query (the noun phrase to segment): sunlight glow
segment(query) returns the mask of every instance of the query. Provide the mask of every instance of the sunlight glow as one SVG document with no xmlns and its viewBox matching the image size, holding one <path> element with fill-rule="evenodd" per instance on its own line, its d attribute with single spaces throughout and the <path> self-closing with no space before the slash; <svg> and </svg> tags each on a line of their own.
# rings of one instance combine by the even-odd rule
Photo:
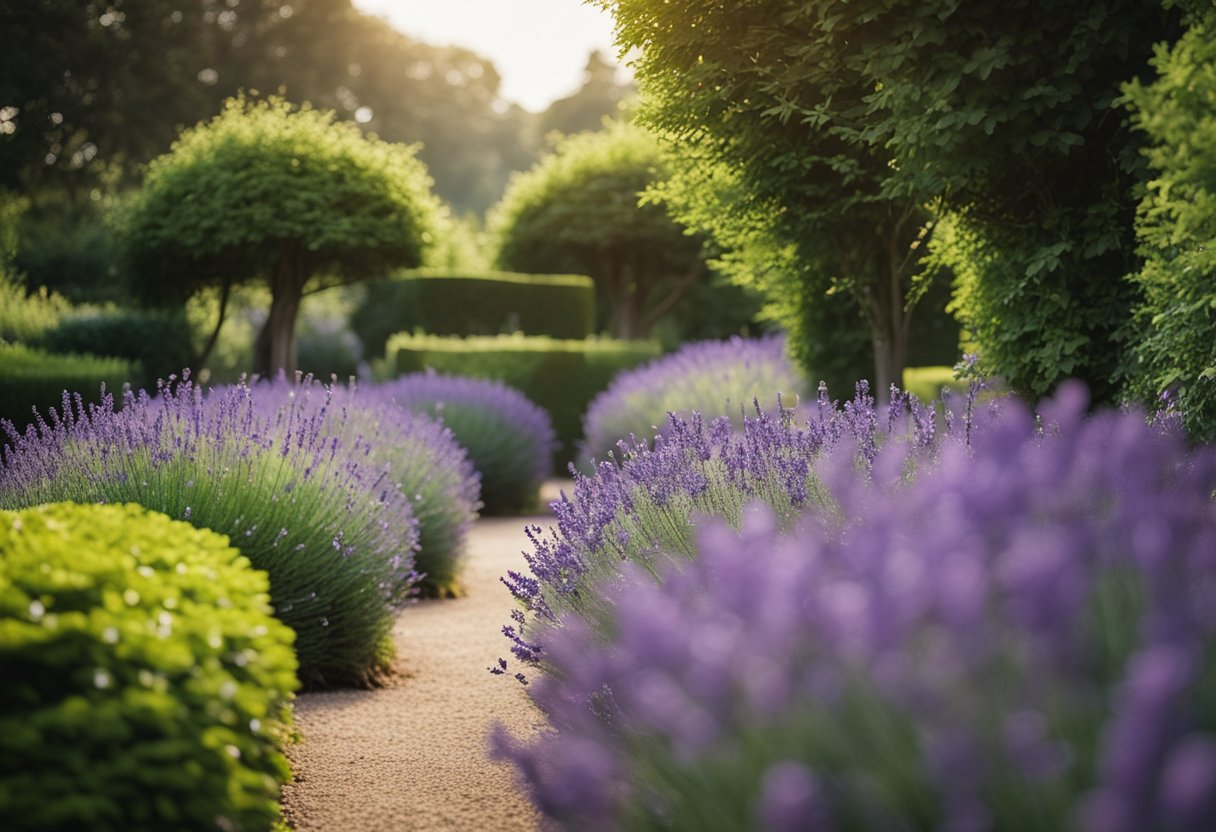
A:
<svg viewBox="0 0 1216 832">
<path fill-rule="evenodd" d="M 576 0 L 368 0 L 354 0 L 354 5 L 364 12 L 383 16 L 402 32 L 426 43 L 464 46 L 491 60 L 502 78 L 501 96 L 532 111 L 542 111 L 554 100 L 570 94 L 579 88 L 589 53 L 597 48 L 612 60 L 617 56 L 612 41 L 613 26 L 610 14 Z"/>
</svg>

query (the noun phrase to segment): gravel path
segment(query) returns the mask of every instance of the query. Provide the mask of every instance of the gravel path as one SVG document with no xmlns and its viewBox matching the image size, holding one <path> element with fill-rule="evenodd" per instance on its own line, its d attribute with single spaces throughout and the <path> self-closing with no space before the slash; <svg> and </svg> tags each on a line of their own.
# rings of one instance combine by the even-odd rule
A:
<svg viewBox="0 0 1216 832">
<path fill-rule="evenodd" d="M 404 609 L 393 631 L 405 673 L 388 687 L 369 691 L 342 691 L 299 695 L 295 705 L 295 723 L 304 740 L 288 750 L 296 777 L 284 790 L 284 816 L 293 829 L 332 832 L 387 830 L 536 830 L 538 817 L 516 788 L 510 768 L 486 758 L 486 732 L 494 722 L 503 722 L 516 737 L 533 730 L 539 718 L 520 685 L 509 678 L 493 676 L 485 669 L 508 649 L 500 630 L 511 610 L 511 598 L 498 579 L 507 569 L 523 567 L 524 524 L 546 521 L 550 518 L 496 518 L 477 521 L 471 534 L 466 573 L 467 596 L 458 600 L 425 601 Z"/>
</svg>

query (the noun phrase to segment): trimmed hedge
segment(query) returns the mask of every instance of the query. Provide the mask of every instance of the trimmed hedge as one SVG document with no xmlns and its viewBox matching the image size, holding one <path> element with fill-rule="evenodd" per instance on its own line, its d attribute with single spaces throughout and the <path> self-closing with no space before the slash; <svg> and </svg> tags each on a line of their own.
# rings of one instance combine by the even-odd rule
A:
<svg viewBox="0 0 1216 832">
<path fill-rule="evenodd" d="M 660 351 L 656 342 L 606 339 L 562 340 L 536 336 L 511 335 L 467 338 L 414 335 L 400 332 L 389 339 L 385 352 L 400 375 L 432 369 L 438 372 L 503 381 L 549 412 L 566 461 L 571 459 L 582 432 L 582 416 L 588 404 L 621 371 L 657 357 Z M 564 461 L 560 460 L 559 470 L 564 470 Z"/>
<path fill-rule="evenodd" d="M 170 312 L 126 309 L 87 314 L 68 315 L 61 319 L 56 327 L 44 334 L 39 346 L 50 352 L 60 354 L 86 354 L 119 358 L 139 363 L 144 372 L 137 385 L 152 389 L 156 382 L 191 365 L 192 351 L 189 325 L 182 311 Z"/>
<path fill-rule="evenodd" d="M 59 503 L 18 511 L 0 511 L 0 717 L 0 827 L 27 830 L 231 829 L 270 830 L 279 819 L 279 789 L 290 773 L 280 747 L 289 739 L 290 699 L 296 683 L 291 631 L 271 616 L 267 579 L 221 536 L 133 505 L 82 505 Z"/>
<path fill-rule="evenodd" d="M 351 327 L 362 341 L 366 355 L 382 355 L 388 338 L 394 333 L 419 329 L 429 334 L 465 336 L 494 335 L 518 331 L 562 339 L 583 339 L 594 333 L 595 293 L 592 278 L 574 275 L 538 275 L 492 272 L 463 275 L 431 270 L 414 270 L 368 285 L 365 300 L 352 314 Z"/>
<path fill-rule="evenodd" d="M 103 358 L 90 355 L 58 355 L 21 345 L 0 343 L 0 420 L 11 420 L 19 431 L 35 421 L 33 409 L 45 415 L 49 408 L 61 409 L 65 392 L 79 393 L 87 404 L 100 401 L 99 389 L 103 382 L 111 392 L 120 392 L 124 383 L 137 382 L 143 376 L 139 363 L 115 358 Z"/>
</svg>

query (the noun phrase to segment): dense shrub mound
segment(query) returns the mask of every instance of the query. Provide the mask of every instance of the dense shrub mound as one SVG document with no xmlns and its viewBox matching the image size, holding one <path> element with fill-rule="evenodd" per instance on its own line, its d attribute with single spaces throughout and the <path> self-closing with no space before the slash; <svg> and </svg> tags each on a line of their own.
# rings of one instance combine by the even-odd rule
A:
<svg viewBox="0 0 1216 832">
<path fill-rule="evenodd" d="M 466 450 L 481 479 L 481 498 L 486 514 L 516 514 L 536 509 L 540 486 L 550 471 L 555 442 L 552 423 L 547 413 L 518 391 L 499 382 L 430 373 L 420 373 L 405 376 L 377 387 L 372 394 L 383 401 L 411 411 L 428 415 L 440 420 Z"/>
<path fill-rule="evenodd" d="M 692 561 L 662 567 L 659 580 L 630 562 L 599 588 L 606 600 L 598 622 L 564 618 L 543 638 L 547 674 L 529 688 L 555 729 L 528 746 L 499 736 L 499 751 L 514 761 L 545 814 L 567 829 L 982 830 L 1075 829 L 1085 832 L 1216 829 L 1216 455 L 1148 426 L 1141 414 L 1101 413 L 1085 419 L 1086 395 L 1068 387 L 1036 417 L 1013 400 L 967 444 L 949 445 L 909 483 L 890 474 L 905 470 L 909 448 L 892 443 L 879 450 L 867 479 L 847 457 L 824 457 L 820 477 L 831 482 L 832 510 L 812 509 L 792 534 L 782 535 L 767 507 L 749 515 L 739 536 L 720 526 L 701 533 Z"/>
<path fill-rule="evenodd" d="M 0 468 L 0 506 L 14 508 L 54 501 L 134 503 L 227 535 L 258 568 L 269 572 L 275 614 L 296 632 L 301 680 L 309 687 L 366 682 L 384 666 L 394 612 L 414 583 L 413 560 L 418 528 L 408 501 L 372 456 L 373 437 L 333 435 L 325 430 L 327 405 L 306 408 L 299 398 L 263 397 L 244 384 L 205 395 L 202 390 L 186 381 L 162 388 L 157 396 L 127 394 L 116 413 L 108 396 L 99 407 L 78 407 L 11 439 Z"/>
<path fill-rule="evenodd" d="M 289 734 L 289 702 L 296 683 L 291 631 L 271 616 L 267 578 L 218 535 L 134 506 L 89 506 L 54 504 L 16 512 L 0 511 L 0 721 L 0 826 L 12 830 L 271 829 L 278 818 L 279 788 L 289 774 L 281 749 Z"/>
<path fill-rule="evenodd" d="M 617 442 L 632 436 L 645 441 L 664 429 L 669 412 L 687 416 L 697 411 L 707 420 L 726 415 L 738 426 L 755 401 L 767 408 L 776 408 L 780 395 L 793 404 L 804 391 L 804 383 L 786 354 L 784 337 L 774 336 L 761 339 L 732 338 L 724 341 L 695 342 L 645 365 L 620 373 L 605 391 L 592 400 L 583 419 L 584 438 L 581 450 L 584 458 L 604 459 Z"/>
</svg>

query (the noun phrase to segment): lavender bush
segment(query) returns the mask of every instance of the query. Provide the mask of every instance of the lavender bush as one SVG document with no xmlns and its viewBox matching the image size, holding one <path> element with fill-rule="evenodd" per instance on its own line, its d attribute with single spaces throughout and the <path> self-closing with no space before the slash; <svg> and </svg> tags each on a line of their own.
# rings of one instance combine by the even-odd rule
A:
<svg viewBox="0 0 1216 832">
<path fill-rule="evenodd" d="M 284 378 L 254 385 L 254 396 L 262 408 L 281 409 L 293 401 L 299 417 L 322 416 L 321 432 L 339 437 L 343 447 L 363 450 L 365 464 L 387 471 L 389 479 L 398 486 L 406 498 L 417 521 L 418 548 L 414 558 L 418 577 L 417 589 L 430 596 L 453 597 L 461 593 L 460 576 L 468 531 L 479 507 L 479 478 L 465 450 L 456 440 L 451 430 L 428 416 L 398 407 L 354 386 L 331 388 L 306 377 L 292 381 Z"/>
<path fill-rule="evenodd" d="M 20 508 L 54 501 L 134 503 L 227 535 L 255 567 L 269 572 L 274 614 L 295 631 L 301 683 L 315 687 L 368 681 L 386 662 L 393 614 L 414 583 L 413 559 L 418 529 L 407 500 L 382 466 L 373 463 L 371 442 L 324 432 L 328 406 L 302 407 L 297 399 L 265 403 L 244 383 L 207 395 L 187 379 L 161 389 L 157 396 L 125 394 L 119 412 L 104 390 L 101 406 L 86 406 L 65 396 L 63 411 L 19 434 L 11 430 L 0 468 L 0 508 Z"/>
<path fill-rule="evenodd" d="M 970 436 L 977 383 L 957 413 L 946 408 L 943 431 L 937 431 L 938 411 L 893 388 L 889 406 L 879 408 L 864 381 L 857 385 L 855 398 L 842 406 L 830 400 L 823 385 L 807 419 L 799 420 L 796 411 L 781 404 L 768 412 L 753 402 L 754 415 L 745 417 L 739 430 L 724 416 L 708 424 L 696 413 L 687 418 L 673 414 L 652 448 L 647 442 L 621 442 L 610 460 L 601 462 L 594 477 L 576 474 L 573 494 L 552 503 L 557 523 L 548 536 L 529 528 L 534 550 L 525 555 L 532 575 L 510 572 L 504 580 L 520 604 L 505 630 L 517 658 L 528 664 L 543 663 L 543 649 L 532 629 L 569 610 L 594 623 L 601 619 L 606 601 L 596 587 L 616 576 L 625 560 L 657 576 L 671 558 L 695 556 L 695 527 L 701 518 L 720 518 L 737 529 L 745 506 L 756 501 L 770 507 L 784 528 L 811 508 L 830 510 L 835 501 L 815 471 L 818 458 L 829 453 L 846 456 L 850 465 L 870 472 L 881 446 L 895 446 L 903 455 L 903 467 L 887 477 L 910 476 L 917 462 L 932 459 L 945 442 L 965 443 Z"/>
<path fill-rule="evenodd" d="M 378 386 L 372 394 L 398 406 L 435 417 L 451 430 L 457 440 L 467 451 L 474 466 L 481 476 L 481 497 L 485 514 L 517 514 L 535 510 L 540 486 L 551 469 L 551 461 L 556 445 L 554 430 L 548 414 L 518 391 L 499 382 L 433 373 L 417 373 L 404 376 Z"/>
<path fill-rule="evenodd" d="M 1085 394 L 1069 387 L 1036 418 L 1016 402 L 1003 403 L 999 420 L 975 434 L 972 453 L 954 445 L 909 488 L 888 488 L 881 477 L 858 478 L 846 460 L 834 460 L 834 515 L 809 518 L 788 537 L 765 507 L 749 515 L 739 536 L 720 526 L 702 533 L 695 561 L 669 570 L 659 583 L 633 563 L 621 566 L 625 577 L 599 588 L 611 601 L 599 632 L 574 617 L 545 637 L 549 674 L 529 687 L 554 729 L 524 746 L 499 733 L 498 752 L 513 761 L 545 814 L 567 829 L 948 830 L 1122 832 L 1216 830 L 1216 454 L 1149 427 L 1141 414 L 1103 413 L 1084 419 Z M 902 465 L 903 448 L 880 449 L 873 470 Z"/>
<path fill-rule="evenodd" d="M 619 373 L 608 388 L 591 401 L 583 420 L 584 440 L 580 450 L 583 459 L 602 458 L 624 438 L 648 439 L 665 428 L 669 412 L 686 417 L 696 411 L 709 421 L 718 416 L 728 416 L 737 427 L 755 399 L 767 408 L 776 407 L 776 396 L 783 396 L 786 402 L 795 402 L 804 391 L 804 383 L 786 353 L 784 336 L 771 336 L 759 339 L 731 338 L 727 340 L 691 343 L 644 366 Z"/>
</svg>

